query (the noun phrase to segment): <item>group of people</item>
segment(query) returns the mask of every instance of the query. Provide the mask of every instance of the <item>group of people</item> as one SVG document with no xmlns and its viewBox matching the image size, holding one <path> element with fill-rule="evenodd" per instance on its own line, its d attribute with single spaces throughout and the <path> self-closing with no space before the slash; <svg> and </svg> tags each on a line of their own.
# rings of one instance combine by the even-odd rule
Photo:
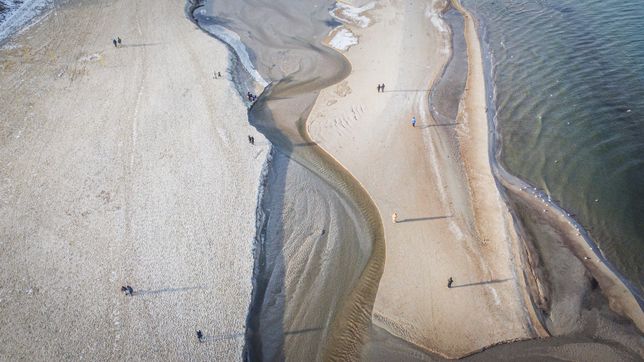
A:
<svg viewBox="0 0 644 362">
<path fill-rule="evenodd" d="M 251 102 L 253 102 L 257 100 L 257 96 L 251 93 L 252 92 L 247 92 L 248 101 Z"/>
<path fill-rule="evenodd" d="M 134 292 L 132 287 L 128 285 L 127 286 L 123 286 L 121 287 L 121 291 L 127 296 L 133 296 L 133 294 Z"/>
<path fill-rule="evenodd" d="M 214 71 L 214 78 L 217 79 L 222 77 L 222 76 L 221 72 L 217 71 Z"/>
<path fill-rule="evenodd" d="M 249 135 L 248 138 L 250 144 L 253 145 L 254 145 L 255 140 L 254 137 L 254 136 Z"/>
<path fill-rule="evenodd" d="M 378 84 L 377 88 L 378 92 L 384 92 L 385 88 L 385 84 L 384 83 L 382 84 Z"/>
<path fill-rule="evenodd" d="M 112 40 L 114 46 L 116 47 L 120 47 L 122 43 L 122 39 L 120 37 L 116 37 L 118 38 Z"/>
</svg>

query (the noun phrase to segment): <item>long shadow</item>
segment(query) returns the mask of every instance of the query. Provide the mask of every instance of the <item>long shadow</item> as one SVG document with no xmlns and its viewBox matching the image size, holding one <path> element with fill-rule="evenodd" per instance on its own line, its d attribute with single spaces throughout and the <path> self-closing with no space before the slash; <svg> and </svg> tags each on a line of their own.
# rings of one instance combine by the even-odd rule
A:
<svg viewBox="0 0 644 362">
<path fill-rule="evenodd" d="M 146 47 L 162 45 L 163 43 L 158 42 L 156 43 L 148 43 L 130 44 L 123 44 L 119 46 L 122 48 L 127 48 L 142 47 Z"/>
<path fill-rule="evenodd" d="M 424 217 L 418 218 L 410 218 L 399 220 L 395 223 L 417 222 L 420 221 L 434 220 L 441 219 L 445 219 L 453 217 L 452 215 L 448 215 L 446 216 Z"/>
<path fill-rule="evenodd" d="M 136 296 L 157 295 L 159 294 L 172 293 L 185 292 L 194 290 L 207 289 L 202 286 L 196 286 L 194 287 L 189 287 L 169 288 L 165 288 L 153 290 L 138 290 L 134 291 L 133 295 Z"/>
<path fill-rule="evenodd" d="M 480 285 L 491 284 L 500 283 L 512 280 L 512 278 L 509 278 L 505 279 L 501 279 L 486 281 L 484 281 L 472 283 L 457 285 L 452 285 L 451 289 L 452 288 L 454 288 L 467 287 Z"/>
<path fill-rule="evenodd" d="M 242 338 L 245 336 L 245 333 L 232 333 L 230 334 L 223 334 L 211 336 L 204 336 L 202 339 L 203 342 L 214 342 L 233 339 Z"/>
<path fill-rule="evenodd" d="M 417 90 L 387 90 L 383 91 L 383 93 L 387 93 L 392 92 L 392 93 L 401 92 L 415 92 L 419 93 L 430 92 L 430 89 L 421 89 Z"/>
<path fill-rule="evenodd" d="M 421 126 L 416 127 L 422 129 L 436 127 L 444 127 L 455 126 L 459 124 L 458 122 L 454 122 L 456 123 L 438 124 L 433 124 Z"/>
</svg>

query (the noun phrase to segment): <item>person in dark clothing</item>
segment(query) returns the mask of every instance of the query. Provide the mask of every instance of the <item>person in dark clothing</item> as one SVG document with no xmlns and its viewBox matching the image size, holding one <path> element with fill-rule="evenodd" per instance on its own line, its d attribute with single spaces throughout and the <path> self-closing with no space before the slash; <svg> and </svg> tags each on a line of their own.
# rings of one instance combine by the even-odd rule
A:
<svg viewBox="0 0 644 362">
<path fill-rule="evenodd" d="M 451 277 L 449 277 L 447 286 L 449 287 L 447 288 L 451 288 L 453 283 L 453 278 Z"/>
<path fill-rule="evenodd" d="M 381 84 L 378 84 L 377 89 L 378 92 L 382 91 L 381 90 Z"/>
<path fill-rule="evenodd" d="M 132 287 L 128 285 L 127 287 L 128 293 L 131 296 L 133 296 L 133 289 Z"/>
<path fill-rule="evenodd" d="M 116 48 L 117 46 L 117 40 L 115 39 L 113 39 L 113 44 Z"/>
<path fill-rule="evenodd" d="M 126 286 L 122 286 L 121 289 L 122 292 L 126 295 L 128 294 L 128 290 Z"/>
<path fill-rule="evenodd" d="M 250 142 L 253 146 L 254 144 L 254 140 L 255 142 L 254 136 L 251 136 L 250 138 Z"/>
<path fill-rule="evenodd" d="M 220 72 L 217 72 L 218 79 L 219 78 L 223 77 L 222 76 Z"/>
<path fill-rule="evenodd" d="M 384 92 L 385 90 L 385 86 L 384 82 L 381 86 L 381 92 Z"/>
<path fill-rule="evenodd" d="M 122 39 L 119 37 L 117 37 L 117 41 L 119 46 L 121 46 L 122 42 Z"/>
<path fill-rule="evenodd" d="M 201 330 L 197 330 L 196 333 L 197 337 L 199 341 L 199 342 L 203 342 L 203 334 Z"/>
</svg>

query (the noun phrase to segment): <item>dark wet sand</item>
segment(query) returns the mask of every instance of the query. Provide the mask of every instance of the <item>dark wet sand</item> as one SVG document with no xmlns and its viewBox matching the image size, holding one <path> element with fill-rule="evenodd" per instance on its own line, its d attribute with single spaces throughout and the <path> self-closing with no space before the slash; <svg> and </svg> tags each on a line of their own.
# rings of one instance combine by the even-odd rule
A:
<svg viewBox="0 0 644 362">
<path fill-rule="evenodd" d="M 239 34 L 260 74 L 270 83 L 249 111 L 250 122 L 271 141 L 274 147 L 260 212 L 264 222 L 258 227 L 258 251 L 256 261 L 254 298 L 250 308 L 246 356 L 250 358 L 306 360 L 357 356 L 370 319 L 372 306 L 384 256 L 382 227 L 375 207 L 366 193 L 347 171 L 310 140 L 304 128 L 304 123 L 320 89 L 327 87 L 343 79 L 350 71 L 350 65 L 340 54 L 321 45 L 320 41 L 328 32 L 331 19 L 327 12 L 331 3 L 325 1 L 293 3 L 250 1 L 221 4 L 214 2 L 206 5 L 207 15 L 198 17 L 200 23 L 206 27 L 208 22 L 223 25 Z M 317 7 L 310 16 L 303 16 Z"/>
</svg>

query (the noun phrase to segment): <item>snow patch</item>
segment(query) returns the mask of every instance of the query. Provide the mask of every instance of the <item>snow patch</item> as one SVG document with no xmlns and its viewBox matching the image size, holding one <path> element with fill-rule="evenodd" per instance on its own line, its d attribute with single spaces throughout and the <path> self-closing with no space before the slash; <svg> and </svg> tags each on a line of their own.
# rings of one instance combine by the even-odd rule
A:
<svg viewBox="0 0 644 362">
<path fill-rule="evenodd" d="M 30 26 L 35 24 L 45 16 L 51 8 L 54 0 L 25 0 L 24 2 L 11 4 L 9 3 L 6 11 L 0 22 L 0 42 L 21 30 L 25 30 Z"/>
<path fill-rule="evenodd" d="M 373 9 L 375 5 L 375 2 L 368 3 L 361 7 L 355 7 L 345 3 L 337 2 L 334 7 L 330 12 L 330 15 L 340 22 L 347 24 L 352 24 L 357 26 L 363 28 L 367 27 L 370 23 L 371 20 L 366 16 L 361 13 Z"/>
<path fill-rule="evenodd" d="M 199 25 L 208 32 L 227 44 L 234 50 L 243 66 L 246 70 L 262 87 L 266 87 L 268 83 L 260 74 L 253 65 L 246 47 L 241 40 L 240 36 L 237 33 L 222 26 L 215 24 L 200 23 Z M 203 13 L 199 15 L 204 15 Z"/>
<path fill-rule="evenodd" d="M 335 49 L 342 51 L 346 51 L 352 46 L 358 44 L 358 39 L 355 34 L 349 30 L 341 26 L 332 30 L 331 35 L 330 33 L 331 39 L 328 45 Z"/>
<path fill-rule="evenodd" d="M 449 31 L 447 26 L 443 19 L 442 19 L 440 15 L 431 5 L 427 5 L 425 12 L 425 16 L 430 19 L 430 20 L 432 24 L 438 31 L 442 33 L 447 32 Z"/>
</svg>

